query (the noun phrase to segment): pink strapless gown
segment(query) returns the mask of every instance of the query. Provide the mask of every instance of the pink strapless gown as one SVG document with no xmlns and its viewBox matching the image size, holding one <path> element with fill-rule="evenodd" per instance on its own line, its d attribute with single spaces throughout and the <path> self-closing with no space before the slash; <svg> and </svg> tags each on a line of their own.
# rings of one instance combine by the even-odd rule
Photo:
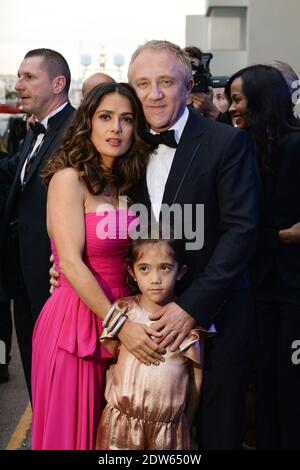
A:
<svg viewBox="0 0 300 470">
<path fill-rule="evenodd" d="M 104 385 L 104 374 L 106 362 L 111 356 L 101 345 L 98 339 L 102 329 L 102 322 L 82 301 L 67 280 L 61 274 L 59 286 L 45 304 L 40 314 L 33 333 L 32 372 L 32 393 L 33 411 L 32 434 L 32 450 L 48 449 L 85 450 L 94 448 L 97 427 L 103 406 Z M 97 236 L 98 225 L 103 219 L 103 214 L 89 213 L 85 215 L 86 243 L 83 259 L 95 276 L 104 292 L 111 301 L 129 294 L 125 282 L 125 259 L 128 242 L 128 225 L 135 219 L 127 210 L 112 212 L 112 216 L 119 215 L 112 237 L 101 241 Z M 54 243 L 52 247 L 57 267 L 58 261 Z"/>
</svg>

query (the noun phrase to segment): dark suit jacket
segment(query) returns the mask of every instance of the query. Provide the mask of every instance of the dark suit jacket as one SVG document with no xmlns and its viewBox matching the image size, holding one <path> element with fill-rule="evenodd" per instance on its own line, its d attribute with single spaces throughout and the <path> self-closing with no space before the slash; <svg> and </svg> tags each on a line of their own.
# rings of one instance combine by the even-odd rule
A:
<svg viewBox="0 0 300 470">
<path fill-rule="evenodd" d="M 300 288 L 300 244 L 286 244 L 279 241 L 279 230 L 289 228 L 300 221 L 300 131 L 296 131 L 288 134 L 281 148 L 279 159 L 273 170 L 263 170 L 262 175 L 262 210 L 258 244 L 252 267 L 253 280 L 255 284 L 262 285 L 272 271 L 280 277 L 288 285 L 295 288 Z"/>
<path fill-rule="evenodd" d="M 2 224 L 3 216 L 6 202 L 9 190 L 9 184 L 7 183 L 0 183 L 0 227 Z M 5 152 L 0 152 L 0 163 L 2 159 L 5 159 L 7 161 L 11 158 L 9 154 Z"/>
<path fill-rule="evenodd" d="M 173 204 L 192 204 L 195 212 L 195 204 L 204 204 L 204 245 L 202 249 L 187 252 L 188 270 L 183 286 L 184 288 L 176 302 L 204 327 L 208 328 L 230 295 L 232 289 L 247 286 L 247 280 L 242 275 L 255 249 L 258 212 L 258 177 L 255 159 L 248 136 L 244 131 L 203 118 L 197 113 L 190 111 L 189 117 L 180 140 L 166 184 L 162 203 Z M 151 206 L 145 177 L 135 190 L 133 196 L 137 202 L 145 203 L 149 210 Z"/>
<path fill-rule="evenodd" d="M 46 227 L 46 189 L 40 177 L 46 163 L 58 144 L 60 138 L 72 115 L 74 108 L 68 103 L 63 109 L 49 120 L 49 128 L 44 138 L 43 143 L 38 153 L 35 157 L 25 186 L 21 189 L 20 177 L 21 171 L 28 154 L 33 137 L 32 130 L 28 131 L 20 156 L 14 158 L 9 162 L 4 162 L 4 166 L 0 168 L 1 180 L 9 180 L 15 170 L 14 178 L 7 202 L 4 221 L 4 247 L 1 258 L 5 258 L 6 251 L 5 246 L 9 224 L 14 218 L 18 217 L 19 248 L 21 269 L 27 293 L 32 304 L 32 309 L 37 315 L 49 295 L 49 269 L 50 245 Z M 9 259 L 2 261 L 2 277 L 5 288 L 6 272 L 9 267 Z M 8 291 L 10 286 L 6 286 Z"/>
</svg>

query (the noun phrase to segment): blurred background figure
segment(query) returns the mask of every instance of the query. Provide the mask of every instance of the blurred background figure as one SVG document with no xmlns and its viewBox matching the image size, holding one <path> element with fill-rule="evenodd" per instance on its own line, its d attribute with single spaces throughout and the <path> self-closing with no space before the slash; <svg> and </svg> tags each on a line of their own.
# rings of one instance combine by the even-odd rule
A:
<svg viewBox="0 0 300 470">
<path fill-rule="evenodd" d="M 209 62 L 212 57 L 212 54 L 203 54 L 201 50 L 195 46 L 189 46 L 182 49 L 188 56 L 192 66 L 194 82 L 194 86 L 190 95 L 187 101 L 187 106 L 192 107 L 203 115 L 204 117 L 228 123 L 227 117 L 223 118 L 221 114 L 227 111 L 228 103 L 225 107 L 226 100 L 225 98 L 219 97 L 225 89 L 215 88 L 220 92 L 214 92 L 214 89 L 206 83 L 210 74 L 209 69 Z M 199 86 L 197 77 L 201 69 L 203 72 L 203 82 L 201 86 Z M 203 65 L 203 57 L 208 56 L 208 61 L 205 60 L 205 65 Z"/>
<path fill-rule="evenodd" d="M 299 78 L 295 71 L 290 64 L 279 60 L 275 60 L 266 64 L 274 67 L 281 72 L 282 75 L 285 80 L 290 91 L 291 96 L 294 107 L 294 113 L 297 118 L 300 119 L 299 114 L 295 108 L 298 98 L 299 94 L 298 90 L 300 85 Z"/>
<path fill-rule="evenodd" d="M 82 87 L 82 94 L 83 98 L 96 86 L 100 84 L 109 82 L 113 82 L 115 81 L 113 78 L 106 74 L 101 72 L 97 72 L 92 75 L 85 80 Z"/>
<path fill-rule="evenodd" d="M 18 117 L 12 116 L 9 120 L 8 125 L 3 137 L 7 152 L 11 155 L 13 155 L 20 151 L 21 146 L 25 137 L 27 131 L 26 127 L 26 123 L 22 117 Z"/>
<path fill-rule="evenodd" d="M 293 87 L 293 83 L 299 81 L 299 78 L 295 71 L 290 64 L 287 63 L 282 61 L 276 60 L 269 62 L 265 64 L 273 67 L 280 71 L 282 75 L 285 80 L 288 87 L 291 95 L 295 92 L 295 87 Z"/>
<path fill-rule="evenodd" d="M 227 98 L 225 94 L 225 88 L 213 88 L 213 102 L 214 106 L 218 109 L 220 113 L 224 113 L 228 110 L 229 104 Z"/>
<path fill-rule="evenodd" d="M 12 328 L 12 323 L 10 307 L 10 301 L 5 294 L 1 285 L 0 286 L 0 340 L 5 343 L 5 349 L 6 355 L 5 360 L 5 364 L 0 364 L 0 383 L 7 382 L 9 378 L 8 364 L 10 359 L 11 342 Z M 10 185 L 6 184 L 0 184 L 0 237 L 2 237 L 2 231 L 3 227 L 2 224 L 4 212 L 5 205 L 10 187 Z M 3 158 L 8 157 L 9 155 L 4 144 L 5 143 L 0 135 L 0 159 Z"/>
</svg>

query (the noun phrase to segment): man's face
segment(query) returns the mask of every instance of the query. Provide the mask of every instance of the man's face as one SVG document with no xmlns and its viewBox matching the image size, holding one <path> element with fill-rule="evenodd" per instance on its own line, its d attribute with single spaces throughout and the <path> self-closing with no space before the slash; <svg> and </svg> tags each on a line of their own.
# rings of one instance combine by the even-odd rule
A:
<svg viewBox="0 0 300 470">
<path fill-rule="evenodd" d="M 151 127 L 156 132 L 161 132 L 168 129 L 174 125 L 183 112 L 187 99 L 192 87 L 192 80 L 187 82 L 181 65 L 178 61 L 173 53 L 167 50 L 160 50 L 144 49 L 137 57 L 132 65 L 131 72 L 130 81 L 136 92 L 142 104 L 146 120 Z"/>
<path fill-rule="evenodd" d="M 43 57 L 37 56 L 24 59 L 18 71 L 18 76 L 19 78 L 15 87 L 16 90 L 20 95 L 22 102 L 24 112 L 31 114 L 33 113 L 40 121 L 48 114 L 48 111 L 55 97 L 53 90 L 52 82 L 48 75 L 46 67 L 43 65 L 44 61 Z"/>
</svg>

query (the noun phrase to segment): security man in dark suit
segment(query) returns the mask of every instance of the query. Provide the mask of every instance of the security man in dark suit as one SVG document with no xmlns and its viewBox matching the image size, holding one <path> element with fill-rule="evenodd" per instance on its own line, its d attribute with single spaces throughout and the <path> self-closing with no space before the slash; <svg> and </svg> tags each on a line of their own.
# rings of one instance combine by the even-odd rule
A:
<svg viewBox="0 0 300 470">
<path fill-rule="evenodd" d="M 31 357 L 31 342 L 34 325 L 43 306 L 49 295 L 49 269 L 50 245 L 46 225 L 46 190 L 40 177 L 47 161 L 59 143 L 60 138 L 74 111 L 68 100 L 68 92 L 71 78 L 68 64 L 62 55 L 50 49 L 38 49 L 27 52 L 19 68 L 16 89 L 21 96 L 24 112 L 35 115 L 37 121 L 28 131 L 20 154 L 10 159 L 3 159 L 0 165 L 0 182 L 12 183 L 5 212 L 2 251 L 2 281 L 7 294 L 14 299 L 14 315 L 16 331 L 27 385 L 30 393 Z"/>
</svg>

